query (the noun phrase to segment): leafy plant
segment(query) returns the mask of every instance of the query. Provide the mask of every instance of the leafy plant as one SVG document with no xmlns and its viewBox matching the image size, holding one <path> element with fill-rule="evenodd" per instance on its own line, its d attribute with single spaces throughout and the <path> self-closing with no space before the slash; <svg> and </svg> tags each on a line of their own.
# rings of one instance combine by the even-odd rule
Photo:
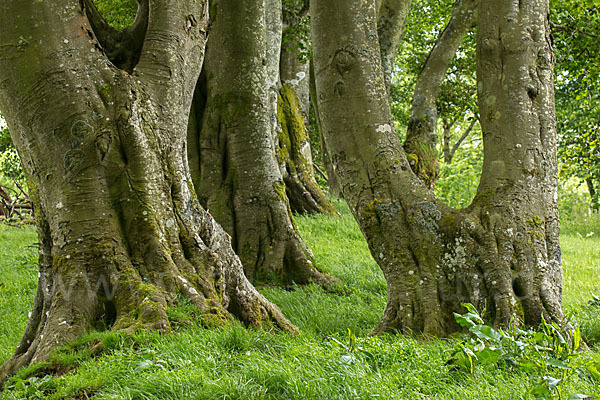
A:
<svg viewBox="0 0 600 400">
<path fill-rule="evenodd" d="M 520 370 L 528 375 L 532 384 L 530 392 L 536 399 L 564 399 L 563 384 L 576 375 L 600 382 L 600 359 L 587 359 L 579 350 L 582 342 L 579 327 L 573 328 L 569 325 L 560 326 L 554 322 L 546 322 L 543 318 L 539 330 L 521 330 L 513 322 L 508 330 L 497 330 L 486 324 L 474 306 L 470 304 L 462 304 L 469 311 L 462 315 L 455 313 L 455 319 L 462 326 L 468 329 L 471 334 L 468 338 L 457 341 L 448 364 L 454 364 L 457 369 L 473 375 L 477 368 L 512 368 Z M 572 394 L 568 400 L 599 398 L 597 395 Z"/>
<path fill-rule="evenodd" d="M 343 343 L 340 341 L 332 337 L 326 337 L 326 339 L 337 345 L 342 348 L 346 352 L 340 357 L 339 361 L 344 364 L 350 364 L 358 360 L 357 355 L 363 355 L 371 365 L 372 369 L 378 374 L 380 373 L 377 363 L 376 358 L 373 353 L 365 349 L 357 344 L 357 339 L 354 333 L 348 328 L 348 340 L 347 344 Z"/>
</svg>

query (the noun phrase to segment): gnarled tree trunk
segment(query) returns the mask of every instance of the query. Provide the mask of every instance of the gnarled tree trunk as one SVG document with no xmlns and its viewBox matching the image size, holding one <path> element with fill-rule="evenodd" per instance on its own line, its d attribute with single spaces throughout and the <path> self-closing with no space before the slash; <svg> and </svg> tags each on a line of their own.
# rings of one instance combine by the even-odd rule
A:
<svg viewBox="0 0 600 400">
<path fill-rule="evenodd" d="M 288 331 L 296 330 L 271 303 L 258 293 L 244 276 L 242 265 L 233 251 L 229 237 L 197 201 L 187 167 L 186 130 L 193 91 L 202 62 L 208 22 L 208 10 L 206 1 L 142 2 L 140 18 L 147 20 L 147 28 L 134 65 L 107 58 L 103 53 L 105 32 L 89 4 L 74 0 L 59 0 L 52 2 L 3 2 L 0 6 L 0 63 L 3 73 L 0 89 L 0 103 L 27 174 L 36 210 L 40 249 L 39 259 L 40 277 L 34 307 L 25 333 L 13 357 L 0 368 L 0 383 L 22 366 L 43 361 L 54 350 L 94 327 L 130 331 L 142 328 L 169 330 L 167 308 L 175 303 L 180 292 L 202 311 L 203 322 L 211 326 L 236 316 L 252 326 L 276 326 Z M 131 73 L 120 68 L 129 65 Z"/>
<path fill-rule="evenodd" d="M 286 188 L 275 157 L 275 134 L 272 116 L 276 116 L 276 96 L 273 104 L 272 64 L 269 59 L 265 23 L 266 13 L 265 2 L 261 0 L 245 0 L 242 8 L 237 0 L 215 0 L 211 8 L 215 16 L 208 45 L 204 71 L 206 94 L 205 104 L 196 115 L 197 148 L 190 148 L 191 160 L 198 160 L 190 167 L 195 170 L 195 184 L 201 202 L 232 237 L 234 249 L 241 259 L 248 278 L 254 281 L 272 281 L 304 283 L 313 282 L 328 284 L 334 281 L 332 277 L 323 274 L 314 266 L 310 252 L 299 235 L 293 221 L 286 195 Z M 275 66 L 280 58 L 277 53 Z"/>
<path fill-rule="evenodd" d="M 481 309 L 487 304 L 488 317 L 495 325 L 522 324 L 537 325 L 541 318 L 561 321 L 561 268 L 556 200 L 556 150 L 551 53 L 547 0 L 510 1 L 482 0 L 480 12 L 478 75 L 482 128 L 484 133 L 485 161 L 478 194 L 469 208 L 459 211 L 443 205 L 411 170 L 392 123 L 380 61 L 373 2 L 366 0 L 312 0 L 311 5 L 317 91 L 324 135 L 343 186 L 344 195 L 368 242 L 372 254 L 384 272 L 388 287 L 388 302 L 382 320 L 373 333 L 397 331 L 444 336 L 458 328 L 451 313 L 461 311 L 461 303 L 469 302 Z"/>
<path fill-rule="evenodd" d="M 414 92 L 404 148 L 409 158 L 410 165 L 420 179 L 429 187 L 434 187 L 438 174 L 438 161 L 437 138 L 436 130 L 438 121 L 437 102 L 446 73 L 464 37 L 474 26 L 477 20 L 477 9 L 481 0 L 458 0 L 454 6 L 450 20 L 434 45 L 417 80 Z"/>
</svg>

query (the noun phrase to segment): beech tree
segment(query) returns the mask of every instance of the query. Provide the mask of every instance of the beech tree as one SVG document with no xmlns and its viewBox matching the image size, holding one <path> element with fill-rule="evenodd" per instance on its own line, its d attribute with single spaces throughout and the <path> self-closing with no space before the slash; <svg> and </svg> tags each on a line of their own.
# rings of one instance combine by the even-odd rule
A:
<svg viewBox="0 0 600 400">
<path fill-rule="evenodd" d="M 197 200 L 187 163 L 186 136 L 192 98 L 201 67 L 208 28 L 208 2 L 200 0 L 140 0 L 136 21 L 124 33 L 111 30 L 89 0 L 58 0 L 50 2 L 10 1 L 0 2 L 0 105 L 21 158 L 34 203 L 39 240 L 39 284 L 29 323 L 13 357 L 0 368 L 0 382 L 23 366 L 45 360 L 54 348 L 65 344 L 95 326 L 106 326 L 114 330 L 133 331 L 140 328 L 168 330 L 170 326 L 166 311 L 180 293 L 201 310 L 204 324 L 212 326 L 235 316 L 247 324 L 295 331 L 295 327 L 248 282 L 228 236 Z"/>
<path fill-rule="evenodd" d="M 282 15 L 283 27 L 279 65 L 279 75 L 277 80 L 281 83 L 278 98 L 278 135 L 277 158 L 283 175 L 290 207 L 294 213 L 320 213 L 337 216 L 337 212 L 317 183 L 314 175 L 313 160 L 308 130 L 310 101 L 309 35 L 307 18 L 308 8 L 308 0 L 285 0 Z"/>
<path fill-rule="evenodd" d="M 318 110 L 325 140 L 349 206 L 368 242 L 372 254 L 384 272 L 388 288 L 388 302 L 381 321 L 373 332 L 421 332 L 427 335 L 445 335 L 457 329 L 452 313 L 462 311 L 461 303 L 470 302 L 480 309 L 486 308 L 495 325 L 521 324 L 536 325 L 542 318 L 561 322 L 561 262 L 558 238 L 556 143 L 553 90 L 553 65 L 547 0 L 482 0 L 479 7 L 478 52 L 477 68 L 479 101 L 485 158 L 477 196 L 467 209 L 457 210 L 443 205 L 412 171 L 393 125 L 381 63 L 377 31 L 375 2 L 367 0 L 312 0 L 311 5 L 313 43 Z"/>
<path fill-rule="evenodd" d="M 241 259 L 247 276 L 252 280 L 273 280 L 285 283 L 305 283 L 314 282 L 326 285 L 336 282 L 334 278 L 321 273 L 314 265 L 311 254 L 295 227 L 286 194 L 286 186 L 275 156 L 279 128 L 277 121 L 279 64 L 281 41 L 281 1 L 246 0 L 243 7 L 238 7 L 238 0 L 214 0 L 211 7 L 214 15 L 199 96 L 205 97 L 196 101 L 189 137 L 190 166 L 200 201 L 232 237 L 234 249 Z"/>
</svg>

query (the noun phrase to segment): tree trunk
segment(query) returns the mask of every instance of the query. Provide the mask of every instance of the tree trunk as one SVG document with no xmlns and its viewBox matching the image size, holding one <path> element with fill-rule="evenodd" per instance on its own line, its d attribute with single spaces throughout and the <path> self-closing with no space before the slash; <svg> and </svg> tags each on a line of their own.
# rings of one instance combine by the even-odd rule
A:
<svg viewBox="0 0 600 400">
<path fill-rule="evenodd" d="M 279 68 L 281 84 L 290 86 L 295 92 L 299 100 L 299 110 L 306 123 L 308 123 L 309 110 L 310 104 L 310 92 L 309 87 L 310 73 L 309 60 L 300 60 L 299 49 L 291 44 L 282 42 Z M 284 27 L 287 25 L 284 20 Z"/>
<path fill-rule="evenodd" d="M 228 236 L 198 202 L 191 183 L 186 154 L 186 127 L 195 83 L 202 63 L 208 23 L 206 1 L 149 2 L 148 27 L 137 63 L 130 74 L 112 64 L 102 52 L 101 32 L 95 33 L 86 16 L 86 8 L 78 0 L 62 0 L 51 2 L 3 2 L 0 6 L 0 67 L 4 73 L 0 85 L 0 103 L 29 180 L 39 234 L 39 285 L 29 323 L 14 356 L 0 368 L 0 382 L 25 365 L 44 361 L 53 350 L 93 328 L 132 331 L 142 328 L 167 330 L 171 327 L 166 312 L 180 292 L 202 311 L 203 323 L 211 326 L 230 319 L 233 314 L 249 325 L 296 330 L 274 305 L 257 292 L 244 276 L 242 265 L 234 253 Z"/>
<path fill-rule="evenodd" d="M 388 286 L 388 302 L 382 320 L 373 333 L 388 332 L 423 333 L 427 335 L 446 335 L 458 329 L 452 313 L 463 311 L 460 303 L 469 302 L 481 309 L 487 306 L 487 317 L 497 327 L 511 323 L 537 325 L 542 317 L 561 322 L 561 269 L 556 200 L 556 147 L 553 102 L 552 59 L 549 37 L 547 0 L 528 0 L 517 5 L 509 0 L 483 0 L 479 36 L 479 85 L 486 160 L 478 193 L 471 207 L 460 211 L 444 206 L 413 173 L 394 130 L 379 56 L 374 3 L 368 0 L 312 0 L 311 8 L 317 92 L 324 136 L 348 203 L 368 243 L 373 256 L 383 270 Z"/>
<path fill-rule="evenodd" d="M 281 88 L 278 98 L 278 118 L 280 125 L 278 151 L 278 161 L 283 170 L 286 193 L 292 211 L 298 213 L 321 213 L 331 215 L 338 215 L 337 211 L 329 201 L 317 183 L 314 177 L 312 159 L 310 155 L 310 141 L 303 116 L 300 112 L 300 102 L 294 89 L 286 84 Z"/>
<path fill-rule="evenodd" d="M 319 112 L 318 111 L 318 102 L 316 98 L 316 90 L 314 72 L 314 64 L 311 60 L 310 69 L 310 91 L 311 105 L 315 113 L 315 117 L 319 134 L 322 158 L 327 176 L 328 189 L 329 195 L 336 199 L 340 199 L 342 196 L 342 190 L 338 179 L 335 173 L 334 166 L 332 162 L 323 136 L 322 125 Z"/>
<path fill-rule="evenodd" d="M 412 102 L 411 115 L 408 123 L 406 139 L 404 145 L 411 166 L 419 178 L 429 187 L 434 187 L 438 174 L 437 136 L 436 131 L 438 114 L 436 103 L 449 66 L 464 37 L 475 25 L 477 18 L 477 9 L 481 0 L 458 0 L 454 6 L 451 19 L 439 37 L 429 55 L 424 66 L 417 79 Z"/>
<path fill-rule="evenodd" d="M 378 7 L 378 28 L 377 26 L 380 48 L 380 52 L 387 93 L 389 96 L 393 70 L 398 50 L 410 10 L 412 0 L 383 0 Z"/>
<path fill-rule="evenodd" d="M 286 193 L 293 213 L 320 213 L 337 216 L 337 212 L 317 183 L 314 174 L 312 155 L 308 132 L 310 99 L 309 90 L 310 73 L 308 60 L 300 61 L 298 45 L 282 42 L 279 69 L 282 86 L 279 92 L 278 101 L 278 120 L 280 125 L 279 129 L 278 160 L 286 186 Z M 288 21 L 284 20 L 284 29 L 295 21 Z"/>
<path fill-rule="evenodd" d="M 254 281 L 277 281 L 287 284 L 294 282 L 301 284 L 311 282 L 330 284 L 334 279 L 318 271 L 313 263 L 311 254 L 299 235 L 292 218 L 286 195 L 286 188 L 275 157 L 275 132 L 271 116 L 276 116 L 276 98 L 273 106 L 272 66 L 267 49 L 268 34 L 265 27 L 266 9 L 263 0 L 246 0 L 243 7 L 235 0 L 216 0 L 211 7 L 215 16 L 207 49 L 204 74 L 206 93 L 206 104 L 196 115 L 198 138 L 189 140 L 197 142 L 196 147 L 190 149 L 195 178 L 195 185 L 201 202 L 232 237 L 233 246 L 242 261 L 247 277 Z"/>
<path fill-rule="evenodd" d="M 599 205 L 596 199 L 597 192 L 596 194 L 596 189 L 593 182 L 592 178 L 588 178 L 585 180 L 587 185 L 591 200 L 592 209 L 597 212 L 600 208 L 600 203 Z"/>
</svg>

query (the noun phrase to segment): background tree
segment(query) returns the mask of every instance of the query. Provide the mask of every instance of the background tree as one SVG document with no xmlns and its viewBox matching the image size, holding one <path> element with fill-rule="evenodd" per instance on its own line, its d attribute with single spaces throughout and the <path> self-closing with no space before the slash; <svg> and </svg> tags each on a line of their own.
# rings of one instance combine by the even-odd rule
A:
<svg viewBox="0 0 600 400">
<path fill-rule="evenodd" d="M 557 50 L 557 66 L 556 70 L 558 123 L 560 142 L 559 152 L 562 176 L 579 178 L 586 182 L 592 201 L 593 206 L 597 209 L 600 203 L 598 188 L 600 184 L 600 127 L 599 123 L 600 109 L 598 100 L 600 96 L 600 86 L 598 82 L 600 58 L 597 42 L 600 37 L 600 4 L 596 1 L 587 0 L 578 2 L 564 2 L 552 1 L 552 23 L 554 38 Z"/>
<path fill-rule="evenodd" d="M 204 323 L 211 325 L 230 319 L 233 313 L 246 323 L 255 326 L 276 326 L 292 332 L 295 328 L 245 278 L 241 263 L 233 251 L 229 237 L 197 201 L 187 166 L 186 135 L 192 97 L 202 63 L 208 25 L 208 7 L 205 1 L 190 0 L 173 3 L 152 0 L 140 3 L 135 23 L 146 27 L 142 46 L 122 32 L 114 37 L 90 1 L 63 0 L 52 2 L 4 2 L 0 4 L 0 67 L 3 71 L 0 104 L 27 175 L 35 208 L 39 240 L 39 286 L 28 326 L 14 356 L 0 368 L 0 382 L 23 365 L 43 361 L 55 349 L 94 327 L 131 331 L 141 328 L 168 330 L 170 326 L 166 311 L 180 293 L 201 310 Z M 116 43 L 137 45 L 125 49 L 132 57 L 110 60 L 103 49 Z M 131 60 L 139 60 L 129 72 L 126 68 Z"/>
<path fill-rule="evenodd" d="M 478 194 L 468 209 L 458 211 L 445 206 L 416 177 L 410 168 L 395 130 L 387 100 L 376 35 L 376 12 L 373 2 L 356 0 L 349 7 L 346 1 L 312 0 L 311 5 L 317 98 L 324 136 L 348 203 L 366 238 L 372 254 L 382 269 L 388 284 L 388 303 L 381 322 L 374 332 L 396 331 L 443 335 L 457 329 L 451 311 L 458 311 L 464 301 L 487 308 L 495 325 L 506 325 L 511 322 L 535 325 L 543 318 L 561 321 L 561 269 L 556 202 L 556 147 L 554 117 L 552 58 L 547 1 L 527 0 L 516 7 L 512 1 L 482 1 L 479 12 L 478 49 L 478 92 L 484 142 L 485 159 Z"/>
<path fill-rule="evenodd" d="M 281 25 L 276 38 L 268 38 L 274 33 L 272 24 L 267 32 L 265 20 L 281 24 L 281 6 L 279 1 L 270 2 L 268 8 L 263 0 L 248 0 L 242 9 L 235 0 L 217 0 L 212 3 L 214 20 L 208 45 L 203 75 L 204 79 L 196 93 L 206 98 L 196 101 L 189 138 L 190 167 L 200 201 L 232 237 L 234 249 L 241 259 L 248 277 L 252 280 L 275 280 L 285 283 L 301 283 L 316 282 L 327 284 L 334 280 L 315 269 L 310 252 L 302 240 L 293 221 L 286 194 L 286 187 L 275 156 L 275 146 L 277 142 L 276 122 L 271 118 L 277 116 L 277 89 Z"/>
<path fill-rule="evenodd" d="M 322 213 L 332 215 L 338 214 L 317 183 L 314 174 L 312 151 L 309 133 L 310 85 L 310 36 L 308 15 L 308 0 L 283 0 L 283 10 L 282 14 L 283 28 L 280 54 L 278 83 L 281 83 L 278 98 L 278 119 L 279 123 L 277 157 L 284 179 L 287 195 L 292 211 L 296 213 Z"/>
<path fill-rule="evenodd" d="M 437 127 L 438 123 L 438 99 L 440 95 L 441 89 L 451 63 L 464 38 L 475 25 L 477 17 L 478 0 L 460 0 L 455 3 L 452 12 L 452 16 L 433 47 L 416 81 L 412 103 L 411 115 L 407 127 L 407 132 L 404 147 L 412 167 L 416 174 L 429 186 L 433 187 L 438 175 Z M 445 126 L 449 131 L 452 124 L 449 119 L 444 118 Z"/>
</svg>

